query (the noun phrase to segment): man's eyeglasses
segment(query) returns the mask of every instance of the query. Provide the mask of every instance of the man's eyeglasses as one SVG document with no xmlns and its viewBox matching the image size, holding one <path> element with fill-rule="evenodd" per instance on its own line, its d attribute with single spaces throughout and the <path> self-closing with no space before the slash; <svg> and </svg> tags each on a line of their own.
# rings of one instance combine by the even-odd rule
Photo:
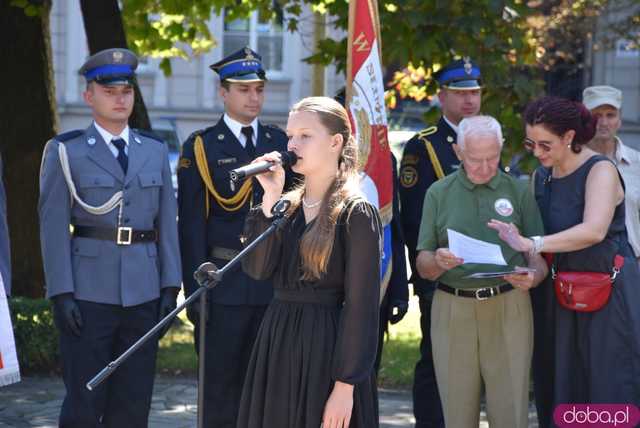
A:
<svg viewBox="0 0 640 428">
<path fill-rule="evenodd" d="M 535 149 L 536 145 L 537 145 L 545 152 L 549 152 L 552 148 L 550 144 L 545 142 L 540 142 L 536 143 L 536 142 L 528 138 L 525 138 L 523 142 L 523 143 L 525 150 L 529 152 L 529 153 L 533 153 Z"/>
</svg>

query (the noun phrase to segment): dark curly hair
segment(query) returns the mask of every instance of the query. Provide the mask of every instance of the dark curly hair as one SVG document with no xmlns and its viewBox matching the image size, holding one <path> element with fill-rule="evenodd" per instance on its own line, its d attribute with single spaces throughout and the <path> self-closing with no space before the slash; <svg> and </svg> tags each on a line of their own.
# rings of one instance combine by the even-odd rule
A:
<svg viewBox="0 0 640 428">
<path fill-rule="evenodd" d="M 543 125 L 545 129 L 560 137 L 570 130 L 575 130 L 575 135 L 571 143 L 571 150 L 575 153 L 580 153 L 582 146 L 590 141 L 595 136 L 597 120 L 593 117 L 588 109 L 581 103 L 558 97 L 552 96 L 545 96 L 529 103 L 526 108 L 524 114 L 524 120 L 526 124 L 531 126 L 538 125 Z"/>
</svg>

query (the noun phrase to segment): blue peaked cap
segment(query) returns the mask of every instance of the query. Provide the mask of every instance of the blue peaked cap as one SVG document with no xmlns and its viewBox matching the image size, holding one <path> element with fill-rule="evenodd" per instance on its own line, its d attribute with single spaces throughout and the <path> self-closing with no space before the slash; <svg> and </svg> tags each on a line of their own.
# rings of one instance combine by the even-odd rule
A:
<svg viewBox="0 0 640 428">
<path fill-rule="evenodd" d="M 472 62 L 469 58 L 462 59 L 451 62 L 434 74 L 435 79 L 436 79 L 441 87 L 444 87 L 457 90 L 466 90 L 481 89 L 481 73 L 479 67 Z"/>
<path fill-rule="evenodd" d="M 135 76 L 135 70 L 138 65 L 138 58 L 133 52 L 127 49 L 115 48 L 101 51 L 89 57 L 78 72 L 83 75 L 88 82 L 94 81 L 100 84 L 107 84 L 114 85 L 123 84 L 128 85 L 132 84 Z"/>
<path fill-rule="evenodd" d="M 266 81 L 266 74 L 262 64 L 260 55 L 248 47 L 244 47 L 226 57 L 217 63 L 210 65 L 211 69 L 218 73 L 221 81 L 238 82 L 247 82 Z"/>
</svg>

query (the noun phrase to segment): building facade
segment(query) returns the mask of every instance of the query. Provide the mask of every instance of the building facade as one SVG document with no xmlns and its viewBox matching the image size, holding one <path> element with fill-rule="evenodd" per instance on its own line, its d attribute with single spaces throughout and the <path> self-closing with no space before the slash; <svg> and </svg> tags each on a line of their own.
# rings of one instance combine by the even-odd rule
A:
<svg viewBox="0 0 640 428">
<path fill-rule="evenodd" d="M 172 59 L 172 75 L 166 77 L 158 66 L 159 61 L 151 58 L 143 59 L 138 69 L 138 81 L 153 125 L 163 127 L 169 123 L 177 132 L 180 139 L 184 140 L 192 131 L 213 125 L 219 118 L 223 110 L 223 105 L 217 95 L 219 80 L 209 66 L 235 50 L 247 45 L 261 54 L 267 71 L 266 100 L 263 111 L 262 120 L 266 123 L 285 125 L 290 105 L 301 98 L 311 95 L 312 68 L 302 60 L 313 53 L 309 48 L 313 46 L 312 30 L 290 33 L 282 21 L 264 22 L 256 11 L 248 20 L 240 20 L 225 24 L 223 15 L 211 15 L 210 30 L 218 44 L 209 52 L 192 60 Z M 86 127 L 90 120 L 90 112 L 82 100 L 82 93 L 85 88 L 84 78 L 78 74 L 79 68 L 89 56 L 80 7 L 78 0 L 59 0 L 54 2 L 51 17 L 52 46 L 58 111 L 61 131 Z M 344 85 L 344 78 L 331 67 L 326 67 L 324 85 L 326 94 L 333 95 Z M 312 23 L 314 18 L 311 13 L 307 13 L 301 22 Z"/>
</svg>

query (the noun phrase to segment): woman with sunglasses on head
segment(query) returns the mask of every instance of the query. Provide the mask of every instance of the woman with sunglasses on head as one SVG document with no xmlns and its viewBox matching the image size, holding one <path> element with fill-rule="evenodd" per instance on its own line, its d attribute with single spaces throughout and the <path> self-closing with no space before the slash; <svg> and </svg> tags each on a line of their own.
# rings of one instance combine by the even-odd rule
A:
<svg viewBox="0 0 640 428">
<path fill-rule="evenodd" d="M 281 166 L 273 166 L 271 172 L 257 176 L 264 190 L 262 205 L 251 212 L 245 226 L 248 243 L 271 224 L 271 209 L 280 198 L 291 201 L 286 225 L 251 252 L 242 266 L 248 274 L 257 278 L 274 278 L 274 299 L 267 309 L 255 343 L 245 381 L 237 428 L 374 428 L 378 426 L 377 397 L 373 367 L 376 356 L 380 285 L 381 226 L 377 211 L 360 195 L 357 165 L 357 150 L 346 111 L 339 103 L 328 97 L 309 97 L 293 106 L 287 123 L 288 149 L 296 153 L 298 160 L 291 169 L 305 178 L 296 189 L 282 195 L 285 174 Z M 254 161 L 277 160 L 279 155 L 274 152 L 258 158 Z"/>
<path fill-rule="evenodd" d="M 589 149 L 586 145 L 594 136 L 596 121 L 583 104 L 556 97 L 544 97 L 529 104 L 524 114 L 526 129 L 525 145 L 541 163 L 534 176 L 535 195 L 541 211 L 547 235 L 542 237 L 522 237 L 514 226 L 494 220 L 490 224 L 511 247 L 519 251 L 552 253 L 555 272 L 600 272 L 613 275 L 613 265 L 625 260 L 615 278 L 608 301 L 601 309 L 585 312 L 571 309 L 571 294 L 564 286 L 554 291 L 555 283 L 539 287 L 539 295 L 532 296 L 535 306 L 535 326 L 538 330 L 534 347 L 534 380 L 553 379 L 550 383 L 535 386 L 541 427 L 550 426 L 555 405 L 565 403 L 640 403 L 640 274 L 627 238 L 624 213 L 624 185 L 614 164 L 607 158 Z M 544 362 L 550 351 L 555 357 Z M 546 335 L 550 328 L 553 337 Z"/>
</svg>

